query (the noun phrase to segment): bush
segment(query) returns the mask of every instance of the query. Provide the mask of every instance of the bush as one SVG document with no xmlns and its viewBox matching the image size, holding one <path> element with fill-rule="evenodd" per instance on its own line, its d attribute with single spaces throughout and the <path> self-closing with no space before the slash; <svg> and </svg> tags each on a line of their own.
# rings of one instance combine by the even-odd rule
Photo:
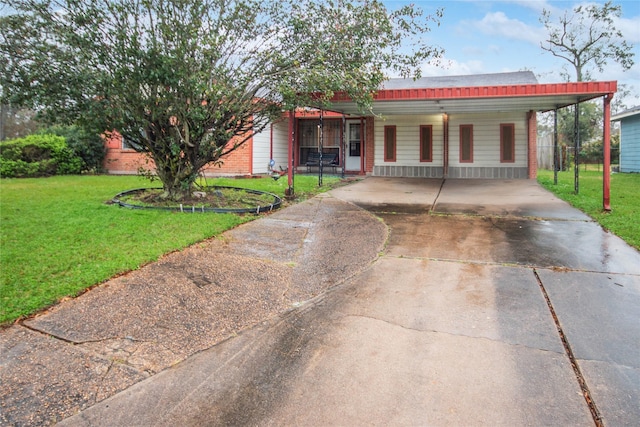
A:
<svg viewBox="0 0 640 427">
<path fill-rule="evenodd" d="M 82 172 L 86 172 L 99 173 L 103 171 L 103 164 L 106 153 L 103 139 L 99 133 L 92 133 L 76 126 L 53 126 L 46 129 L 43 133 L 56 135 L 64 137 L 68 146 L 82 162 Z"/>
<path fill-rule="evenodd" d="M 49 176 L 55 174 L 55 162 L 51 159 L 44 160 L 39 162 L 27 162 L 23 160 L 7 160 L 1 157 L 0 158 L 0 177 L 34 177 Z"/>
<path fill-rule="evenodd" d="M 0 142 L 0 177 L 33 177 L 48 176 L 58 174 L 76 174 L 82 171 L 83 162 L 67 144 L 63 137 L 49 134 L 34 134 L 26 137 Z"/>
</svg>

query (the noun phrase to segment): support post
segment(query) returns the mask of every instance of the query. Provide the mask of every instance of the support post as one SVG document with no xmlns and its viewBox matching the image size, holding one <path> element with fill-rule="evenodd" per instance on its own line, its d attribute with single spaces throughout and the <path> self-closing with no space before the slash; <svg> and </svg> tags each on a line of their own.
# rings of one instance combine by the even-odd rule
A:
<svg viewBox="0 0 640 427">
<path fill-rule="evenodd" d="M 538 166 L 537 159 L 537 112 L 531 109 L 527 114 L 527 159 L 528 179 L 536 179 L 537 177 Z"/>
<path fill-rule="evenodd" d="M 608 93 L 603 99 L 603 147 L 604 151 L 603 156 L 603 161 L 604 165 L 603 170 L 603 209 L 608 212 L 611 211 L 610 200 L 610 138 L 611 134 L 610 127 L 610 122 L 611 118 L 610 111 L 610 105 L 613 97 L 613 93 Z"/>
<path fill-rule="evenodd" d="M 449 156 L 449 118 L 447 113 L 442 113 L 443 127 L 443 178 L 448 178 Z"/>
<path fill-rule="evenodd" d="M 288 172 L 288 183 L 287 196 L 293 196 L 294 194 L 293 178 L 294 162 L 294 124 L 295 114 L 293 109 L 288 112 L 289 121 L 288 132 L 288 165 L 289 163 Z"/>
<path fill-rule="evenodd" d="M 366 175 L 365 157 L 366 151 L 365 146 L 366 148 L 366 130 L 367 130 L 366 126 L 367 122 L 365 118 L 361 116 L 360 119 L 360 175 Z"/>
<path fill-rule="evenodd" d="M 558 185 L 558 173 L 560 166 L 560 157 L 558 141 L 558 110 L 557 107 L 554 111 L 554 120 L 553 143 L 553 151 L 554 173 L 554 185 Z"/>
<path fill-rule="evenodd" d="M 574 162 L 575 166 L 574 175 L 574 190 L 575 194 L 579 194 L 579 163 L 580 141 L 580 126 L 579 122 L 580 108 L 580 104 L 578 101 L 575 105 L 574 126 Z"/>
<path fill-rule="evenodd" d="M 339 162 L 342 168 L 341 176 L 344 180 L 345 173 L 346 153 L 347 148 L 348 130 L 346 126 L 346 116 L 343 112 L 342 117 L 342 124 L 341 141 L 340 160 Z"/>
<path fill-rule="evenodd" d="M 321 187 L 323 183 L 323 126 L 323 111 L 321 108 L 320 113 L 318 135 L 319 133 L 318 140 L 319 166 L 318 167 L 319 170 L 318 175 L 318 186 Z"/>
</svg>

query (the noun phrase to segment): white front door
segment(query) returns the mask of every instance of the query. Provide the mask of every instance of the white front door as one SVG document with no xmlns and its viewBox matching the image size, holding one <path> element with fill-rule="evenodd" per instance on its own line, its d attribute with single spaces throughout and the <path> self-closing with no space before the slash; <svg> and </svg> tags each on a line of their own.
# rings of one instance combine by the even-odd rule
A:
<svg viewBox="0 0 640 427">
<path fill-rule="evenodd" d="M 345 171 L 361 171 L 362 140 L 361 123 L 359 122 L 351 122 L 347 121 L 347 138 L 345 162 Z"/>
</svg>

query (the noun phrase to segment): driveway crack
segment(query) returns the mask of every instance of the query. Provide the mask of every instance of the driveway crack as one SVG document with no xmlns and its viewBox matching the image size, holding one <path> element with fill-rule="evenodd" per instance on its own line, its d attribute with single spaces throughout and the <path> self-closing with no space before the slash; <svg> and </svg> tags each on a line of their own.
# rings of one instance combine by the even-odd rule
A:
<svg viewBox="0 0 640 427">
<path fill-rule="evenodd" d="M 410 327 L 394 322 L 372 316 L 356 314 L 344 314 L 345 317 L 351 317 L 367 319 L 380 322 L 409 331 L 423 333 L 431 333 L 455 337 L 468 338 L 487 341 L 501 344 L 513 347 L 529 349 L 557 354 L 559 355 L 563 353 L 551 349 L 547 349 L 538 347 L 533 347 L 521 344 L 513 343 L 506 341 L 485 336 L 449 332 L 435 329 Z"/>
</svg>

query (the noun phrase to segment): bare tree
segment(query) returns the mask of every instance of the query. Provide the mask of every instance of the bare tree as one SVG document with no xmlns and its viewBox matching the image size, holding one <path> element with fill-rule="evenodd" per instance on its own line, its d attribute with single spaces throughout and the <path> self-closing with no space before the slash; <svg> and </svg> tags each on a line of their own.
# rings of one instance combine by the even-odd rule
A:
<svg viewBox="0 0 640 427">
<path fill-rule="evenodd" d="M 548 39 L 541 43 L 541 48 L 550 53 L 569 62 L 574 68 L 577 81 L 587 81 L 591 79 L 590 67 L 594 67 L 601 73 L 609 60 L 619 63 L 625 71 L 631 68 L 634 64 L 632 46 L 627 43 L 621 31 L 616 28 L 614 18 L 621 17 L 621 6 L 613 5 L 610 1 L 601 6 L 592 4 L 576 6 L 570 13 L 566 12 L 554 22 L 552 14 L 549 10 L 544 9 L 540 20 L 545 26 L 548 32 Z"/>
</svg>

